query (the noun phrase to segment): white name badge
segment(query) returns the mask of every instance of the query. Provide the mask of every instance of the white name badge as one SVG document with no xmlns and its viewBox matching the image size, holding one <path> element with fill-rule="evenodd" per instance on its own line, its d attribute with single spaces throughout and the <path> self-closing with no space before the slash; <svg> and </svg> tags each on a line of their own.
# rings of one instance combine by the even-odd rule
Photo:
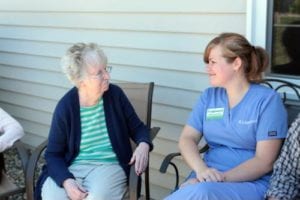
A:
<svg viewBox="0 0 300 200">
<path fill-rule="evenodd" d="M 207 120 L 211 120 L 222 119 L 224 115 L 224 110 L 226 109 L 222 108 L 209 108 L 208 110 L 207 108 L 206 117 Z"/>
</svg>

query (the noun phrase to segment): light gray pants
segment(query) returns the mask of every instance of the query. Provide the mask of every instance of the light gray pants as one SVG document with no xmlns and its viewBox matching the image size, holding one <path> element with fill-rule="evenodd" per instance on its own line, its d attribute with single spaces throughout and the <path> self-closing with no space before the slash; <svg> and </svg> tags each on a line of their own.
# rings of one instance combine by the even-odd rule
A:
<svg viewBox="0 0 300 200">
<path fill-rule="evenodd" d="M 75 176 L 77 181 L 87 190 L 89 194 L 85 200 L 119 200 L 124 199 L 127 195 L 127 187 L 126 183 L 127 179 L 124 171 L 119 164 L 77 164 L 69 167 L 70 172 Z M 69 199 L 66 192 L 64 188 L 59 187 L 53 180 L 52 178 L 48 177 L 44 183 L 42 187 L 42 200 L 67 200 Z"/>
</svg>

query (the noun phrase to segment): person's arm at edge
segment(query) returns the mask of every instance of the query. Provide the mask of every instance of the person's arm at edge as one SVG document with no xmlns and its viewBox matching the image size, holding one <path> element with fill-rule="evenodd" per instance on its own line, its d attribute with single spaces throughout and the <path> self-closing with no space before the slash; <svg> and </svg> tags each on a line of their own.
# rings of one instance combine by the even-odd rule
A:
<svg viewBox="0 0 300 200">
<path fill-rule="evenodd" d="M 299 142 L 300 132 L 298 131 L 300 128 L 300 115 L 298 115 L 298 118 L 294 121 L 289 130 L 288 135 L 282 148 L 281 153 L 276 162 L 274 166 L 274 170 L 270 181 L 270 185 L 266 194 L 269 200 L 278 200 L 284 197 L 287 199 L 291 199 L 295 198 L 298 194 L 297 193 L 298 189 L 297 188 L 300 184 L 300 173 L 299 175 L 300 169 L 300 157 L 298 156 L 300 153 L 300 140 Z M 296 175 L 296 177 L 291 177 L 288 175 Z M 288 183 L 289 187 L 283 187 Z"/>
<path fill-rule="evenodd" d="M 24 136 L 24 134 L 25 134 L 23 129 L 19 122 L 17 121 L 2 109 L 0 107 L 0 132 L 4 132 L 3 133 L 0 137 L 0 152 L 2 152 L 7 149 L 11 147 L 14 143 L 15 142 Z"/>
</svg>

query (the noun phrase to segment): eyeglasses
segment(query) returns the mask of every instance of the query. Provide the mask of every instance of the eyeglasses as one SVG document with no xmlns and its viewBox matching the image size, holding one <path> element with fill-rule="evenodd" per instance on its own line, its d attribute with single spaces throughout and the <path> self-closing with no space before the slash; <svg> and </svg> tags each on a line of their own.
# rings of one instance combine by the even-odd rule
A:
<svg viewBox="0 0 300 200">
<path fill-rule="evenodd" d="M 98 74 L 94 75 L 88 75 L 90 78 L 95 79 L 102 80 L 104 75 L 104 71 L 106 73 L 111 73 L 112 69 L 112 66 L 107 66 L 103 71 L 99 71 Z"/>
</svg>

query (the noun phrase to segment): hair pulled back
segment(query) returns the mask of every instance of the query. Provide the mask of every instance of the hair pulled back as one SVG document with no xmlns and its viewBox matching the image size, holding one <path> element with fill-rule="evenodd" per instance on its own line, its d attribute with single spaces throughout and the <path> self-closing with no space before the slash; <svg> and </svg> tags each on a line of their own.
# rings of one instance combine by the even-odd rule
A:
<svg viewBox="0 0 300 200">
<path fill-rule="evenodd" d="M 252 46 L 245 37 L 239 34 L 235 33 L 222 33 L 209 42 L 205 50 L 204 55 L 204 62 L 208 64 L 210 51 L 215 47 L 219 45 L 222 49 L 222 53 L 227 62 L 232 63 L 238 56 L 242 62 L 242 66 L 246 77 L 249 82 L 260 82 L 262 79 L 262 73 L 267 69 L 269 62 L 268 55 L 266 51 L 262 48 L 257 46 Z"/>
</svg>

